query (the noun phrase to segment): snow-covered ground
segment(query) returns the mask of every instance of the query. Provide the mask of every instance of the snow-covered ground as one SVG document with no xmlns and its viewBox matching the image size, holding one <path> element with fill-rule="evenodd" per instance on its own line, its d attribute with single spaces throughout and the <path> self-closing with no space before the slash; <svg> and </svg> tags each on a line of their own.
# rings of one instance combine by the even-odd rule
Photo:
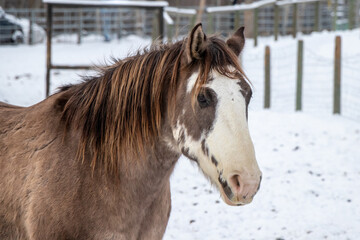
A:
<svg viewBox="0 0 360 240">
<path fill-rule="evenodd" d="M 188 159 L 181 158 L 171 178 L 172 200 L 172 210 L 167 230 L 164 239 L 285 239 L 360 239 L 360 120 L 360 61 L 356 61 L 360 55 L 360 35 L 359 30 L 349 32 L 322 33 L 302 37 L 305 43 L 304 82 L 304 112 L 294 113 L 294 99 L 296 51 L 296 41 L 290 38 L 282 38 L 277 44 L 269 38 L 260 38 L 260 46 L 253 49 L 251 39 L 247 44 L 242 59 L 245 70 L 254 85 L 255 94 L 250 106 L 249 123 L 256 151 L 258 162 L 263 173 L 263 181 L 259 192 L 251 204 L 241 207 L 229 207 L 221 200 L 218 193 Z M 0 100 L 14 104 L 28 106 L 43 99 L 45 90 L 45 44 L 32 46 L 0 46 Z M 53 47 L 53 62 L 59 64 L 71 64 L 102 63 L 111 56 L 121 58 L 150 43 L 150 40 L 132 36 L 125 39 L 108 43 L 102 43 L 93 38 L 84 39 L 83 45 L 76 45 L 70 36 L 67 42 L 58 38 Z M 342 35 L 343 42 L 344 69 L 342 73 L 344 85 L 342 92 L 344 114 L 349 118 L 331 115 L 332 73 L 332 61 L 335 35 Z M 263 51 L 265 43 L 271 46 L 272 60 L 272 110 L 261 110 L 263 99 Z M 81 80 L 78 74 L 86 74 L 81 71 L 65 71 L 53 71 L 52 76 L 51 93 L 60 85 Z"/>
</svg>

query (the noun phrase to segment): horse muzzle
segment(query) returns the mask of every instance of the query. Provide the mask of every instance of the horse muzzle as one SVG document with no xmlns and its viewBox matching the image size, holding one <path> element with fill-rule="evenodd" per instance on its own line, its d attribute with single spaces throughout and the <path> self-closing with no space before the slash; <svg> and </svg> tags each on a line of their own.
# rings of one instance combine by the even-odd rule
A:
<svg viewBox="0 0 360 240">
<path fill-rule="evenodd" d="M 235 206 L 239 206 L 251 203 L 254 197 L 258 191 L 260 187 L 262 176 L 261 174 L 255 177 L 248 177 L 243 176 L 238 173 L 234 173 L 229 176 L 226 181 L 219 179 L 221 186 L 220 190 L 222 198 L 227 205 Z"/>
</svg>

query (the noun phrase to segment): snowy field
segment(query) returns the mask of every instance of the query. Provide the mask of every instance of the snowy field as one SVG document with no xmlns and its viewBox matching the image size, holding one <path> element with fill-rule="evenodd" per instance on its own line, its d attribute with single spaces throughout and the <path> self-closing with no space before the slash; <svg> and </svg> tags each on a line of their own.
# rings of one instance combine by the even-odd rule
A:
<svg viewBox="0 0 360 240">
<path fill-rule="evenodd" d="M 357 30 L 352 32 L 324 33 L 303 37 L 305 44 L 305 59 L 310 59 L 304 68 L 304 112 L 294 113 L 294 92 L 295 80 L 294 71 L 296 59 L 296 41 L 290 38 L 284 38 L 276 43 L 269 39 L 260 39 L 260 46 L 253 49 L 251 40 L 248 41 L 242 59 L 245 71 L 254 85 L 255 94 L 250 106 L 249 123 L 259 165 L 263 173 L 263 181 L 259 192 L 251 204 L 241 207 L 231 207 L 224 204 L 217 192 L 190 161 L 181 157 L 171 178 L 172 200 L 172 210 L 167 230 L 164 237 L 165 240 L 176 239 L 250 239 L 360 239 L 360 122 L 357 110 L 360 105 L 358 91 L 360 87 L 360 61 L 355 61 L 360 54 L 360 34 Z M 29 106 L 43 99 L 45 90 L 45 44 L 31 46 L 0 46 L 0 100 L 13 104 Z M 53 62 L 59 64 L 73 64 L 102 63 L 111 56 L 121 58 L 150 43 L 150 40 L 132 36 L 125 39 L 105 44 L 94 38 L 85 39 L 84 45 L 76 45 L 72 38 L 58 39 L 53 46 Z M 342 90 L 344 113 L 346 117 L 331 115 L 332 71 L 332 61 L 335 35 L 341 35 L 343 39 L 343 56 L 347 57 L 347 67 L 342 73 L 345 86 Z M 263 99 L 263 51 L 265 43 L 271 46 L 273 65 L 272 77 L 273 81 L 272 111 L 261 110 Z M 51 93 L 60 85 L 80 81 L 79 74 L 92 74 L 79 71 L 53 71 Z"/>
</svg>

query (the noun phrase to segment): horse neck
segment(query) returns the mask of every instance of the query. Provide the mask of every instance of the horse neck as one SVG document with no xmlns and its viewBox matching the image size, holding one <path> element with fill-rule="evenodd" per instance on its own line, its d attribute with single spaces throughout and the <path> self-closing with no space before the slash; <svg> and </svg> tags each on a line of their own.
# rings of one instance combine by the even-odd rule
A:
<svg viewBox="0 0 360 240">
<path fill-rule="evenodd" d="M 165 186 L 168 182 L 175 165 L 181 154 L 171 147 L 171 133 L 170 127 L 163 127 L 163 133 L 161 136 L 157 137 L 152 147 L 147 147 L 143 156 L 136 159 L 125 159 L 127 161 L 122 163 L 124 167 L 120 171 L 120 182 L 125 181 L 130 181 L 136 187 L 138 194 L 150 194 L 159 190 L 161 186 Z"/>
</svg>

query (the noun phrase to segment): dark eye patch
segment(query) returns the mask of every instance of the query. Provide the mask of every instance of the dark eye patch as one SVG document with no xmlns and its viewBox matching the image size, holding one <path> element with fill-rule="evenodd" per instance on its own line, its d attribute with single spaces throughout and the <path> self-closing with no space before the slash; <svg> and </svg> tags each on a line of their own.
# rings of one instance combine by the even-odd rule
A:
<svg viewBox="0 0 360 240">
<path fill-rule="evenodd" d="M 250 105 L 249 104 L 252 97 L 252 91 L 250 88 L 248 91 L 242 90 L 240 90 L 244 97 L 246 102 L 246 105 Z"/>
<path fill-rule="evenodd" d="M 242 78 L 238 81 L 238 84 L 240 87 L 241 88 L 240 91 L 244 97 L 247 105 L 249 104 L 252 96 L 252 90 L 249 84 Z"/>
<path fill-rule="evenodd" d="M 215 96 L 214 95 L 209 88 L 202 88 L 200 91 L 200 92 L 197 97 L 197 101 L 199 105 L 200 108 L 205 108 L 210 106 L 213 105 Z"/>
</svg>

